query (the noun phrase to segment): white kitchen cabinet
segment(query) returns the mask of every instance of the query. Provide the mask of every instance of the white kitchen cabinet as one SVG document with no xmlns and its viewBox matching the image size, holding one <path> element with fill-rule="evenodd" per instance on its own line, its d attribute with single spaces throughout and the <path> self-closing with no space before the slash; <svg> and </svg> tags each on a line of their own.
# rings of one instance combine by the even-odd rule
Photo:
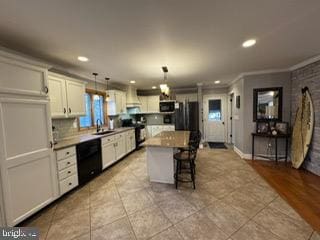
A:
<svg viewBox="0 0 320 240">
<path fill-rule="evenodd" d="M 34 62 L 16 55 L 2 51 L 0 49 L 0 93 L 6 93 L 22 95 L 37 96 L 47 96 L 48 91 L 47 78 L 47 67 L 43 64 Z"/>
<path fill-rule="evenodd" d="M 126 153 L 129 153 L 134 150 L 136 146 L 135 139 L 135 131 L 133 130 L 131 130 L 126 133 Z"/>
<path fill-rule="evenodd" d="M 156 96 L 148 96 L 147 102 L 148 108 L 148 112 L 159 112 L 159 103 L 160 105 L 159 95 L 154 95 Z"/>
<path fill-rule="evenodd" d="M 50 99 L 51 115 L 54 118 L 63 118 L 68 116 L 67 111 L 68 108 L 67 101 L 66 83 L 64 79 L 55 76 L 49 75 L 48 78 L 48 84 L 50 91 L 49 95 Z"/>
<path fill-rule="evenodd" d="M 67 98 L 68 106 L 68 116 L 71 117 L 82 116 L 86 114 L 85 103 L 85 86 L 83 83 L 67 80 L 66 81 Z"/>
<path fill-rule="evenodd" d="M 85 115 L 86 111 L 85 110 L 85 83 L 61 75 L 50 73 L 48 79 L 49 93 L 51 112 L 51 118 L 63 118 L 81 116 Z"/>
<path fill-rule="evenodd" d="M 108 109 L 108 115 L 111 116 L 122 114 L 126 113 L 126 96 L 125 92 L 120 91 L 116 90 L 109 90 L 107 93 L 109 94 Z"/>
<path fill-rule="evenodd" d="M 116 159 L 118 160 L 122 158 L 122 157 L 126 155 L 126 139 L 124 133 L 120 133 L 115 136 L 115 141 Z"/>
<path fill-rule="evenodd" d="M 141 104 L 140 107 L 140 112 L 143 113 L 147 113 L 148 111 L 148 97 L 146 96 L 138 96 L 138 98 Z"/>
<path fill-rule="evenodd" d="M 138 96 L 138 98 L 141 104 L 140 108 L 140 112 L 143 113 L 158 113 L 159 111 L 159 104 L 160 102 L 158 94 L 153 96 Z"/>
<path fill-rule="evenodd" d="M 0 97 L 0 151 L 1 181 L 2 185 L 6 226 L 13 226 L 17 224 L 33 214 L 53 201 L 58 197 L 58 185 L 56 165 L 52 148 L 52 143 L 51 120 L 49 110 L 49 101 L 45 99 L 28 99 L 13 96 L 9 97 Z"/>
<path fill-rule="evenodd" d="M 155 136 L 163 131 L 175 131 L 175 126 L 173 125 L 148 125 L 147 128 L 147 137 L 150 138 Z"/>
<path fill-rule="evenodd" d="M 103 161 L 102 166 L 104 170 L 106 168 L 115 162 L 116 160 L 116 152 L 115 145 L 114 141 L 112 141 L 108 143 L 102 145 L 102 159 Z"/>
</svg>

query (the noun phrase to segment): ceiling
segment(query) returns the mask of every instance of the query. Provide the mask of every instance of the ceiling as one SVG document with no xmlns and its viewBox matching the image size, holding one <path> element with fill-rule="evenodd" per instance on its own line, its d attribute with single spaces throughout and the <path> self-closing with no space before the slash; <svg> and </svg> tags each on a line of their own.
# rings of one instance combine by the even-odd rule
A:
<svg viewBox="0 0 320 240">
<path fill-rule="evenodd" d="M 241 72 L 286 68 L 320 53 L 320 31 L 318 31 L 320 19 L 320 0 L 303 1 L 299 0 L 243 0 L 239 1 L 229 0 L 98 0 L 91 1 L 85 0 L 0 0 L 0 44 L 5 46 L 42 59 L 75 73 L 90 77 L 93 71 L 98 72 L 101 79 L 108 75 L 112 81 L 126 84 L 135 79 L 138 88 L 147 89 L 159 84 L 163 77 L 161 66 L 167 65 L 169 69 L 169 85 L 173 87 L 195 86 L 198 81 L 210 85 L 216 80 L 220 80 L 222 85 L 226 84 Z M 242 42 L 250 38 L 257 38 L 257 43 L 254 47 L 246 49 L 241 47 Z M 80 55 L 87 56 L 91 60 L 86 63 L 79 62 L 76 57 Z"/>
</svg>

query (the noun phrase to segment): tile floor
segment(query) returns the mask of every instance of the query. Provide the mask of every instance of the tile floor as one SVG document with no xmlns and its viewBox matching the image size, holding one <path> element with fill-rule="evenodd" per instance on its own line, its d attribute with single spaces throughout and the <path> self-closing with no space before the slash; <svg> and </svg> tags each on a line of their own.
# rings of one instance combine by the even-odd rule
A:
<svg viewBox="0 0 320 240">
<path fill-rule="evenodd" d="M 143 149 L 133 153 L 120 162 L 86 185 L 68 194 L 26 222 L 23 226 L 35 226 L 40 229 L 41 239 L 56 240 L 62 240 L 145 239 L 160 240 L 181 239 L 246 240 L 250 239 L 279 240 L 283 239 L 298 240 L 320 240 L 320 236 L 283 200 L 279 196 L 245 161 L 240 159 L 232 150 L 212 149 L 201 150 L 198 155 L 196 181 L 197 189 L 193 190 L 190 184 L 180 185 L 178 192 L 172 185 L 150 183 L 148 180 L 145 151 Z"/>
</svg>

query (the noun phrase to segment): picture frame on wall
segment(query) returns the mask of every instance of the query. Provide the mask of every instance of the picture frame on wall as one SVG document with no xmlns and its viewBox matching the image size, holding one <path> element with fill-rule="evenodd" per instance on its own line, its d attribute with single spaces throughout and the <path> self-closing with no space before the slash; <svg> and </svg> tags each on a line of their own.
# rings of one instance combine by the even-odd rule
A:
<svg viewBox="0 0 320 240">
<path fill-rule="evenodd" d="M 276 122 L 275 124 L 275 128 L 279 135 L 280 134 L 284 134 L 284 135 L 288 134 L 288 122 Z"/>
<path fill-rule="evenodd" d="M 256 123 L 256 133 L 264 134 L 268 134 L 270 131 L 270 126 L 269 122 L 261 121 L 257 122 Z"/>
</svg>

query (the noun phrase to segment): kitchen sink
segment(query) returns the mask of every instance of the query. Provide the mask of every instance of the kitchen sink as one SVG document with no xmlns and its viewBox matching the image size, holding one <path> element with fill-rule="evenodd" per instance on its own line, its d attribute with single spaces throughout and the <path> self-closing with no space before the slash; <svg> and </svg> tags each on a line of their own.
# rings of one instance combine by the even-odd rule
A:
<svg viewBox="0 0 320 240">
<path fill-rule="evenodd" d="M 108 131 L 104 131 L 93 133 L 93 135 L 102 135 L 109 134 L 114 132 L 114 130 L 106 130 Z"/>
</svg>

